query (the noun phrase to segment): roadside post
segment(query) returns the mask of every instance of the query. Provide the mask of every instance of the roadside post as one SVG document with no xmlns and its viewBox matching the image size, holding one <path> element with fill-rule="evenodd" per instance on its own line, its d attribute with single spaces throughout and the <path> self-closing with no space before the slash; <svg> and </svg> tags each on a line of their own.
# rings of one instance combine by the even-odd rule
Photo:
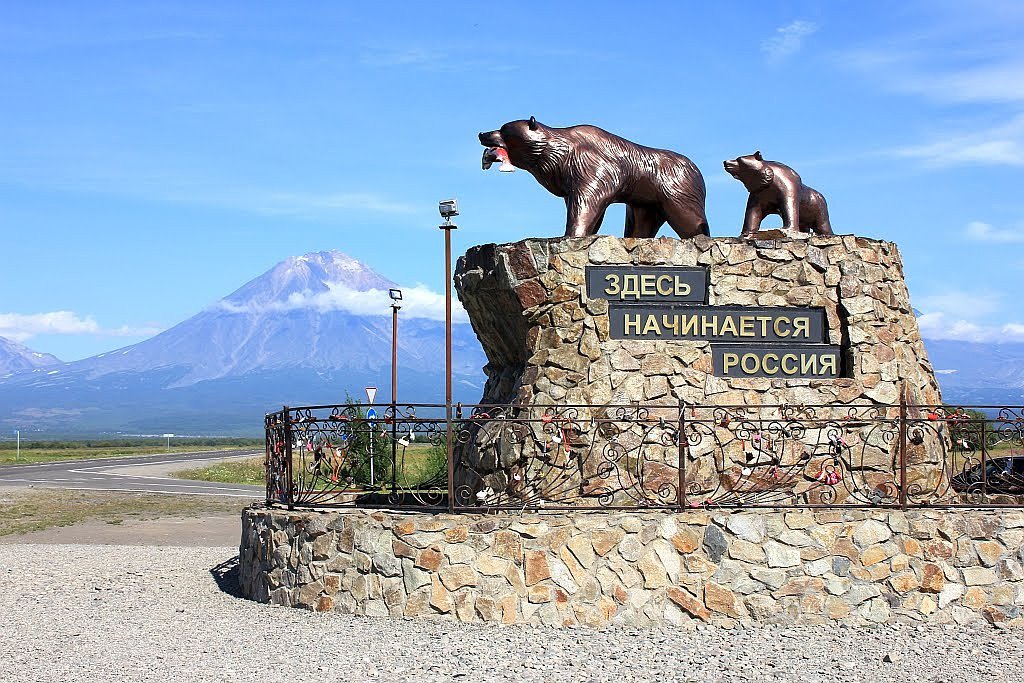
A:
<svg viewBox="0 0 1024 683">
<path fill-rule="evenodd" d="M 376 410 L 372 407 L 374 402 L 377 391 L 377 386 L 366 386 L 365 391 L 369 407 L 366 412 L 365 418 L 368 424 L 369 440 L 370 480 L 371 489 L 375 484 L 374 442 L 375 434 L 374 423 L 377 418 Z"/>
</svg>

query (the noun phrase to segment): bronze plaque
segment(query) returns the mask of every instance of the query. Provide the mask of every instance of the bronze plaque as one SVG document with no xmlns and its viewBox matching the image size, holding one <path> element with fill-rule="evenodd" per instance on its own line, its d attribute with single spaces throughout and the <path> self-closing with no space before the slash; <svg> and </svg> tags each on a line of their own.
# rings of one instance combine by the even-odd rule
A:
<svg viewBox="0 0 1024 683">
<path fill-rule="evenodd" d="M 658 266 L 586 266 L 587 297 L 591 299 L 606 299 L 610 302 L 635 303 L 706 303 L 708 270 L 702 267 Z"/>
<path fill-rule="evenodd" d="M 636 339 L 684 341 L 707 341 L 752 343 L 761 342 L 781 342 L 803 344 L 827 342 L 824 310 L 817 308 L 783 307 L 695 306 L 664 306 L 611 304 L 609 310 L 610 338 L 615 339 Z"/>
<path fill-rule="evenodd" d="M 780 379 L 823 379 L 840 377 L 843 371 L 840 346 L 820 344 L 803 345 L 797 344 L 778 344 L 770 346 L 746 345 L 728 345 L 712 344 L 714 376 L 736 378 L 766 377 Z"/>
</svg>

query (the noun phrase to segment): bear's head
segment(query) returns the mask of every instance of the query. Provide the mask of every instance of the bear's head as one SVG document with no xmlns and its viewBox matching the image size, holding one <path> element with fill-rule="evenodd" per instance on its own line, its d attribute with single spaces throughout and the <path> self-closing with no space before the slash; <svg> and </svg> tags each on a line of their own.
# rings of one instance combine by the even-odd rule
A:
<svg viewBox="0 0 1024 683">
<path fill-rule="evenodd" d="M 528 120 L 517 120 L 506 123 L 499 130 L 479 133 L 479 140 L 486 148 L 501 148 L 506 151 L 510 162 L 517 167 L 530 171 L 543 167 L 554 157 L 560 156 L 567 143 L 558 135 L 557 131 L 538 122 L 533 116 Z"/>
<path fill-rule="evenodd" d="M 771 184 L 774 178 L 774 172 L 769 162 L 765 162 L 759 150 L 752 154 L 743 156 L 730 160 L 726 160 L 723 164 L 726 171 L 735 178 L 741 181 L 748 190 L 752 192 Z"/>
</svg>

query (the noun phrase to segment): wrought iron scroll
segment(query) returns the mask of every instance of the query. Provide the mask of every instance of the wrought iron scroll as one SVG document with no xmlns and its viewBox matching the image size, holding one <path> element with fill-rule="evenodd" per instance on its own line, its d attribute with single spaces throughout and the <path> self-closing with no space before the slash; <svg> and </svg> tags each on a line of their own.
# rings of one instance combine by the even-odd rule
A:
<svg viewBox="0 0 1024 683">
<path fill-rule="evenodd" d="M 428 404 L 378 407 L 382 417 L 367 420 L 365 405 L 351 404 L 283 409 L 266 416 L 266 501 L 291 507 L 354 506 L 466 510 L 657 509 L 792 507 L 1024 506 L 1024 409 L 1017 407 L 960 407 L 905 405 L 786 405 L 760 406 L 650 405 L 475 406 Z"/>
<path fill-rule="evenodd" d="M 678 503 L 677 411 L 676 407 L 631 405 L 625 406 L 478 406 L 456 425 L 454 506 L 460 509 L 564 509 L 675 508 Z"/>
</svg>

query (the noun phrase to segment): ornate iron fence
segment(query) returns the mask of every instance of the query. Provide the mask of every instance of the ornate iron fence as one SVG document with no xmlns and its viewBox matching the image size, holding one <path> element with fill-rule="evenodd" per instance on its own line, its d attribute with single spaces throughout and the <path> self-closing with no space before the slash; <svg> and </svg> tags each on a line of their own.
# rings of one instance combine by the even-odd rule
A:
<svg viewBox="0 0 1024 683">
<path fill-rule="evenodd" d="M 657 509 L 781 507 L 984 507 L 1024 505 L 1024 408 L 897 405 L 741 406 L 671 405 L 451 406 L 435 404 L 372 407 L 379 417 L 367 416 L 368 405 L 350 404 L 288 408 L 266 416 L 267 503 L 292 507 L 349 506 L 487 511 L 502 509 Z"/>
</svg>

